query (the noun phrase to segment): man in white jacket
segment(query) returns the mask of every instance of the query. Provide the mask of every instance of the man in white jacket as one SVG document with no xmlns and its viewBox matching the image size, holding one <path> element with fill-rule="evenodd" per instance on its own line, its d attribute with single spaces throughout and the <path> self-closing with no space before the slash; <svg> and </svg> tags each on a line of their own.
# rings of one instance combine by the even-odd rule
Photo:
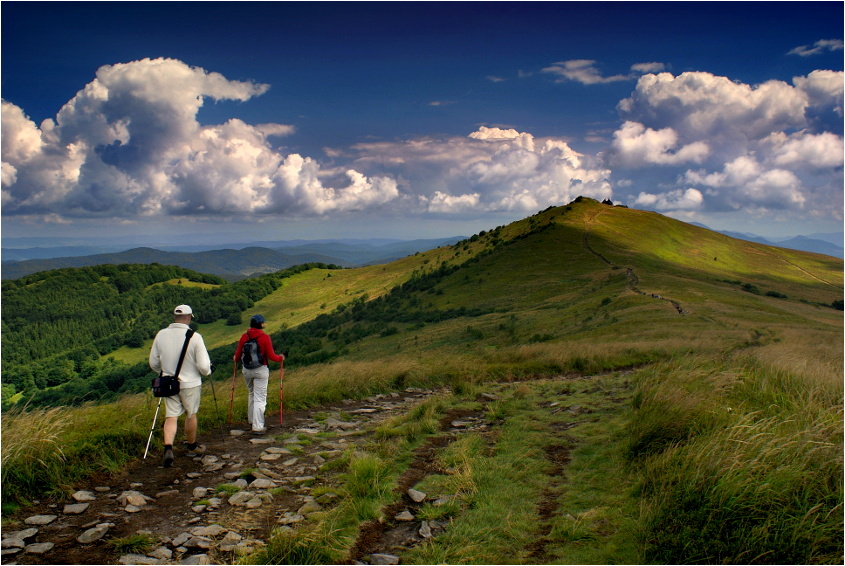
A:
<svg viewBox="0 0 845 566">
<path fill-rule="evenodd" d="M 163 465 L 166 469 L 172 466 L 174 457 L 172 448 L 177 429 L 177 422 L 180 415 L 186 414 L 184 429 L 188 450 L 187 457 L 193 457 L 205 452 L 205 447 L 196 443 L 197 421 L 197 414 L 200 404 L 202 377 L 210 375 L 212 370 L 210 358 L 200 333 L 192 334 L 179 374 L 180 394 L 165 398 L 166 414 L 163 429 L 165 452 Z M 193 313 L 189 305 L 179 305 L 174 310 L 174 322 L 157 333 L 149 357 L 149 365 L 156 372 L 175 376 L 179 359 Z"/>
</svg>

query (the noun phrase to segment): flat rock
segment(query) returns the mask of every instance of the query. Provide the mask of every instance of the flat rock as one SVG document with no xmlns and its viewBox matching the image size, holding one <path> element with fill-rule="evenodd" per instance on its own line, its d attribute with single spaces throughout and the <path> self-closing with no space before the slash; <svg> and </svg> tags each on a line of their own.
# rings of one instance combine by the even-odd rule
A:
<svg viewBox="0 0 845 566">
<path fill-rule="evenodd" d="M 3 533 L 3 537 L 14 537 L 19 539 L 24 540 L 34 537 L 38 533 L 38 529 L 34 527 L 29 528 L 13 532 Z"/>
<path fill-rule="evenodd" d="M 232 436 L 241 436 L 247 433 L 246 432 L 246 431 L 238 429 L 233 429 L 228 432 Z"/>
<path fill-rule="evenodd" d="M 341 421 L 330 417 L 326 419 L 325 424 L 328 428 L 333 429 L 333 428 L 350 429 L 357 428 L 359 424 L 352 422 Z"/>
<path fill-rule="evenodd" d="M 213 524 L 203 527 L 198 527 L 191 530 L 191 534 L 195 536 L 202 537 L 215 537 L 227 532 L 229 530 L 218 524 Z"/>
<path fill-rule="evenodd" d="M 24 520 L 25 523 L 29 525 L 47 525 L 57 519 L 57 515 L 35 515 L 29 517 Z"/>
<path fill-rule="evenodd" d="M 197 487 L 193 489 L 192 494 L 193 498 L 197 499 L 201 499 L 205 497 L 208 493 L 209 489 L 205 487 Z"/>
<path fill-rule="evenodd" d="M 50 542 L 41 542 L 27 545 L 24 549 L 27 552 L 33 554 L 42 554 L 47 552 L 54 547 L 54 543 Z"/>
<path fill-rule="evenodd" d="M 372 554 L 370 557 L 371 564 L 376 565 L 399 565 L 399 557 L 394 555 L 384 554 Z"/>
<path fill-rule="evenodd" d="M 249 484 L 250 489 L 271 489 L 277 487 L 277 484 L 273 480 L 267 479 L 260 479 L 255 480 Z"/>
<path fill-rule="evenodd" d="M 179 494 L 179 490 L 173 489 L 174 490 L 169 490 L 157 493 L 155 496 L 158 500 L 160 498 L 167 497 L 177 495 Z"/>
<path fill-rule="evenodd" d="M 142 495 L 130 495 L 126 497 L 126 504 L 138 507 L 144 506 L 147 502 L 147 498 Z"/>
<path fill-rule="evenodd" d="M 413 521 L 414 519 L 414 515 L 407 510 L 406 510 L 401 513 L 395 516 L 395 520 L 408 522 L 409 521 Z"/>
<path fill-rule="evenodd" d="M 175 547 L 180 547 L 191 538 L 191 534 L 187 532 L 184 532 L 172 539 L 171 544 Z"/>
<path fill-rule="evenodd" d="M 265 449 L 265 452 L 273 454 L 291 454 L 290 450 L 286 448 L 274 446 Z"/>
<path fill-rule="evenodd" d="M 276 442 L 275 439 L 271 438 L 251 438 L 250 441 L 253 444 L 273 444 Z"/>
<path fill-rule="evenodd" d="M 230 496 L 228 500 L 229 504 L 235 506 L 239 506 L 246 505 L 246 503 L 255 497 L 254 493 L 247 491 L 240 491 Z"/>
<path fill-rule="evenodd" d="M 93 492 L 89 491 L 81 491 L 83 490 L 75 492 L 71 497 L 78 502 L 88 502 L 96 500 L 96 496 Z"/>
<path fill-rule="evenodd" d="M 139 554 L 130 554 L 122 555 L 118 560 L 119 564 L 132 565 L 147 565 L 158 564 L 162 563 L 157 559 Z"/>
<path fill-rule="evenodd" d="M 75 504 L 66 504 L 63 509 L 63 514 L 80 514 L 86 511 L 90 505 L 90 503 L 79 503 Z"/>
<path fill-rule="evenodd" d="M 26 545 L 23 539 L 17 536 L 8 535 L 4 535 L 0 544 L 3 549 L 14 548 L 23 549 Z"/>
<path fill-rule="evenodd" d="M 141 511 L 141 508 L 137 506 L 133 505 L 129 504 L 131 505 L 127 505 L 124 509 L 127 513 L 137 513 Z"/>
<path fill-rule="evenodd" d="M 206 565 L 211 563 L 209 558 L 207 554 L 200 554 L 196 555 L 192 555 L 187 557 L 182 560 L 181 564 L 188 565 Z"/>
<path fill-rule="evenodd" d="M 275 453 L 265 453 L 260 456 L 260 460 L 263 461 L 276 461 L 280 459 L 282 455 L 283 454 Z"/>
<path fill-rule="evenodd" d="M 164 546 L 160 546 L 147 553 L 147 556 L 160 560 L 170 560 L 172 556 L 173 552 L 168 548 Z"/>
</svg>

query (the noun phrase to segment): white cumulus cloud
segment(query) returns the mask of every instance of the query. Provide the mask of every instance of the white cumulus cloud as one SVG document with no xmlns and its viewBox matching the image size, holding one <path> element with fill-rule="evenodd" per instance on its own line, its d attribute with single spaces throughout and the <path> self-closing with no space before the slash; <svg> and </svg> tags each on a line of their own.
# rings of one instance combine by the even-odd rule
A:
<svg viewBox="0 0 845 566">
<path fill-rule="evenodd" d="M 705 72 L 690 72 L 675 76 L 669 73 L 647 74 L 640 78 L 632 95 L 617 105 L 624 122 L 614 134 L 613 142 L 603 156 L 616 173 L 635 170 L 655 172 L 654 166 L 660 166 L 664 175 L 658 183 L 666 191 L 642 190 L 635 200 L 638 204 L 664 210 L 689 209 L 762 211 L 785 210 L 808 214 L 841 215 L 843 150 L 842 127 L 843 72 L 814 71 L 789 83 L 773 80 L 757 85 L 749 85 Z M 696 198 L 688 198 L 690 190 L 697 190 Z"/>
<path fill-rule="evenodd" d="M 61 214 L 70 216 L 269 213 L 318 214 L 379 206 L 399 196 L 393 179 L 369 177 L 350 169 L 339 186 L 323 186 L 319 164 L 297 155 L 282 155 L 267 142 L 269 137 L 290 135 L 295 130 L 289 125 L 270 123 L 251 125 L 235 118 L 219 125 L 201 126 L 195 117 L 206 99 L 246 101 L 267 91 L 268 85 L 229 80 L 217 73 L 189 66 L 178 60 L 161 58 L 100 67 L 95 78 L 61 109 L 54 120 L 47 119 L 38 127 L 14 103 L 2 101 L 3 214 Z"/>
</svg>

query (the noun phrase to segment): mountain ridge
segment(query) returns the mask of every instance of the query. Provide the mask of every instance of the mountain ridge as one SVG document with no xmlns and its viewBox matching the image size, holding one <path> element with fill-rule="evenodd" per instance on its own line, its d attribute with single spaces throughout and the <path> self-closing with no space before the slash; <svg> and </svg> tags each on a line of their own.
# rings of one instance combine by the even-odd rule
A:
<svg viewBox="0 0 845 566">
<path fill-rule="evenodd" d="M 257 242 L 238 248 L 217 248 L 209 250 L 189 252 L 171 251 L 145 246 L 141 246 L 118 252 L 107 252 L 88 255 L 19 260 L 7 260 L 8 251 L 4 249 L 4 259 L 2 263 L 2 279 L 14 279 L 42 271 L 71 267 L 83 267 L 95 265 L 137 263 L 143 264 L 158 263 L 183 267 L 196 271 L 220 276 L 232 281 L 251 276 L 282 270 L 297 264 L 318 262 L 348 267 L 385 263 L 418 252 L 442 245 L 449 245 L 464 237 L 457 236 L 448 238 L 399 241 L 377 240 L 334 240 L 302 241 L 296 245 L 289 245 L 272 248 L 266 246 L 279 242 Z M 287 241 L 288 244 L 298 241 Z"/>
</svg>

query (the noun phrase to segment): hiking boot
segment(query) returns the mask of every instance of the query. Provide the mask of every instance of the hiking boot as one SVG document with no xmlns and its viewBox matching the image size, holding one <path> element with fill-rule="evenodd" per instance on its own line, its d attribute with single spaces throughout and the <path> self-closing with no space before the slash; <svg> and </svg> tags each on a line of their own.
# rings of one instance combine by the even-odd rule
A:
<svg viewBox="0 0 845 566">
<path fill-rule="evenodd" d="M 189 450 L 186 455 L 188 457 L 195 457 L 204 454 L 206 451 L 206 446 L 198 444 L 195 448 Z"/>
<path fill-rule="evenodd" d="M 166 449 L 164 456 L 163 465 L 164 468 L 169 468 L 172 466 L 174 459 L 174 455 L 172 449 Z"/>
</svg>

